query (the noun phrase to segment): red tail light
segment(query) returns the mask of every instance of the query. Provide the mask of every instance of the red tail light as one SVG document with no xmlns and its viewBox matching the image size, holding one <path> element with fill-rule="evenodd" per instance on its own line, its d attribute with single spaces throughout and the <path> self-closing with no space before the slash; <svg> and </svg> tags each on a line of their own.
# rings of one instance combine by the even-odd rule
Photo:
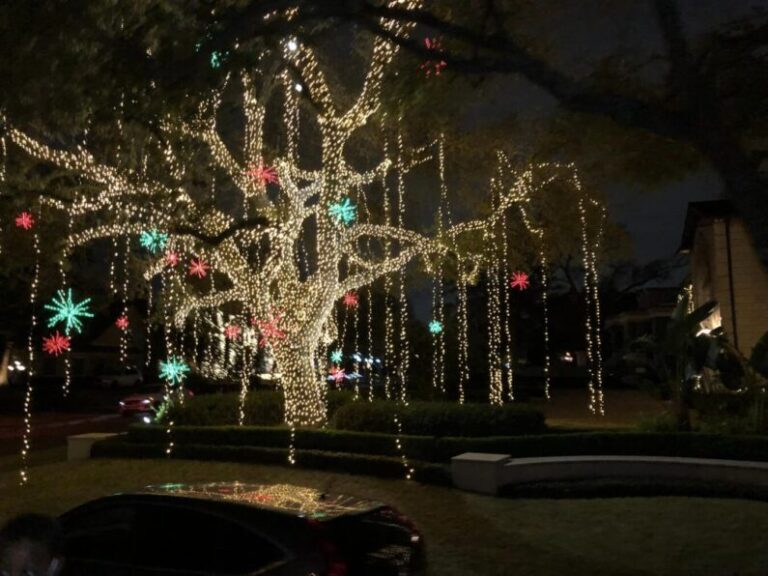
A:
<svg viewBox="0 0 768 576">
<path fill-rule="evenodd" d="M 328 536 L 326 527 L 321 522 L 314 520 L 308 520 L 308 524 L 314 529 L 318 537 L 319 543 L 325 557 L 327 568 L 323 576 L 347 576 L 349 571 L 347 563 L 340 554 L 337 546 Z"/>
</svg>

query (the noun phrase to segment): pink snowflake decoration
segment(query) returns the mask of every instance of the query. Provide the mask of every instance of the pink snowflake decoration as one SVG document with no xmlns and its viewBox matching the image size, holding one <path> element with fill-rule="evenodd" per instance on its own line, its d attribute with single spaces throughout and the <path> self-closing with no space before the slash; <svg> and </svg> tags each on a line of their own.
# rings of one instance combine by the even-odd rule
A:
<svg viewBox="0 0 768 576">
<path fill-rule="evenodd" d="M 511 288 L 516 288 L 522 291 L 530 287 L 529 276 L 527 273 L 521 271 L 517 271 L 513 273 L 509 283 Z"/>
<path fill-rule="evenodd" d="M 201 279 L 207 276 L 207 272 L 211 269 L 211 266 L 205 262 L 202 258 L 197 259 L 193 257 L 190 262 L 189 269 L 189 274 L 196 276 Z"/>
<path fill-rule="evenodd" d="M 336 383 L 338 384 L 342 383 L 345 379 L 346 375 L 345 370 L 337 367 L 333 367 L 328 374 L 333 377 Z"/>
<path fill-rule="evenodd" d="M 170 251 L 165 254 L 165 264 L 169 266 L 174 267 L 179 263 L 180 258 L 178 253 L 174 251 Z"/>
<path fill-rule="evenodd" d="M 266 166 L 261 162 L 258 164 L 251 164 L 246 172 L 250 176 L 256 181 L 257 181 L 264 185 L 270 183 L 278 184 L 279 182 L 278 176 L 276 170 L 272 167 Z"/>
<path fill-rule="evenodd" d="M 345 294 L 343 298 L 343 304 L 349 308 L 353 308 L 358 307 L 359 301 L 358 295 L 354 292 L 350 291 Z"/>
<path fill-rule="evenodd" d="M 432 75 L 439 76 L 442 70 L 447 66 L 447 62 L 442 59 L 431 59 L 421 64 L 420 68 L 428 77 Z M 424 44 L 428 51 L 439 52 L 443 51 L 440 39 L 436 38 L 424 38 Z"/>
<path fill-rule="evenodd" d="M 43 337 L 43 350 L 50 355 L 59 356 L 62 352 L 70 350 L 71 337 L 62 335 L 57 331 L 49 337 Z"/>
<path fill-rule="evenodd" d="M 258 328 L 260 335 L 258 346 L 263 348 L 277 340 L 282 340 L 286 338 L 286 333 L 279 325 L 282 319 L 282 313 L 278 313 L 267 320 L 260 320 L 255 318 L 251 320 L 252 325 Z"/>
<path fill-rule="evenodd" d="M 16 226 L 24 229 L 25 230 L 30 230 L 33 226 L 35 224 L 35 220 L 32 214 L 24 210 L 15 220 Z"/>
<path fill-rule="evenodd" d="M 237 324 L 231 324 L 225 327 L 224 334 L 227 339 L 233 340 L 237 339 L 240 335 L 241 329 Z"/>
<path fill-rule="evenodd" d="M 121 330 L 126 330 L 129 326 L 129 321 L 128 317 L 124 314 L 123 314 L 115 321 L 115 325 Z"/>
</svg>

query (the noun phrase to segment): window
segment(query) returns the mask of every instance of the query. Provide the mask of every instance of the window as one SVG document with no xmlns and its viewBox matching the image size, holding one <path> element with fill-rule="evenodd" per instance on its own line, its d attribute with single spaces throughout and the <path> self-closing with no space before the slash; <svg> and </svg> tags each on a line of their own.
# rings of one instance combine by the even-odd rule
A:
<svg viewBox="0 0 768 576">
<path fill-rule="evenodd" d="M 97 576 L 103 575 L 120 576 L 131 574 L 130 564 L 133 558 L 135 535 L 136 510 L 132 506 L 118 503 L 83 509 L 64 519 L 63 526 L 65 537 L 65 555 L 67 559 L 67 567 L 66 574 Z"/>
<path fill-rule="evenodd" d="M 166 569 L 189 573 L 224 576 L 250 574 L 284 558 L 281 550 L 263 536 L 234 520 L 212 513 L 184 507 L 180 504 L 142 504 L 137 531 L 137 549 L 139 553 L 136 565 L 151 571 Z"/>
</svg>

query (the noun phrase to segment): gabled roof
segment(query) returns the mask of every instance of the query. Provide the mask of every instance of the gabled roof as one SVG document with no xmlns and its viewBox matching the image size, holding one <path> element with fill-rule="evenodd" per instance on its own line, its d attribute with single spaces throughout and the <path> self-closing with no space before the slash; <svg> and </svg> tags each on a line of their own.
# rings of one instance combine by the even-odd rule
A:
<svg viewBox="0 0 768 576">
<path fill-rule="evenodd" d="M 696 228 L 701 224 L 716 219 L 721 219 L 733 217 L 735 213 L 733 206 L 729 200 L 712 200 L 708 201 L 689 202 L 679 251 L 685 253 L 689 252 L 693 247 Z"/>
</svg>

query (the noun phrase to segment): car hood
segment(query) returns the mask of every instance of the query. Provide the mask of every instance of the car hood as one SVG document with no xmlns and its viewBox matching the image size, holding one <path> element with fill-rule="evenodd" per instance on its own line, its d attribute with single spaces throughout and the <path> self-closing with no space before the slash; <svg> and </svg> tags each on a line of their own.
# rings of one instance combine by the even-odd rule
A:
<svg viewBox="0 0 768 576">
<path fill-rule="evenodd" d="M 350 514 L 358 514 L 375 510 L 384 506 L 382 502 L 335 494 L 327 494 L 314 488 L 283 484 L 251 484 L 236 482 L 220 482 L 201 484 L 169 484 L 149 486 L 139 493 L 146 494 L 225 501 L 261 508 L 271 509 L 300 516 L 323 520 Z"/>
</svg>

